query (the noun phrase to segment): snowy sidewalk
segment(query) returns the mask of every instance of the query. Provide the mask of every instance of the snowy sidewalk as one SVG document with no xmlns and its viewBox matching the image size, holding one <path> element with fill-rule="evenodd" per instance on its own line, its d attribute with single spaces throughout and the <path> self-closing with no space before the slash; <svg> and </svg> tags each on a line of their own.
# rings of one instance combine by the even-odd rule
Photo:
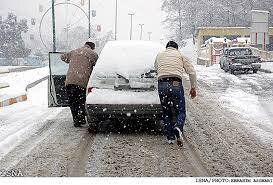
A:
<svg viewBox="0 0 273 185">
<path fill-rule="evenodd" d="M 264 62 L 262 63 L 261 64 L 261 70 L 260 71 L 268 73 L 273 73 L 273 62 Z"/>
<path fill-rule="evenodd" d="M 48 121 L 56 117 L 64 108 L 48 108 L 47 104 L 47 85 L 48 81 L 46 80 L 32 88 L 27 92 L 28 97 L 27 101 L 19 103 L 15 105 L 8 106 L 0 108 L 0 159 L 13 149 L 14 147 L 18 146 L 22 143 L 28 138 L 36 134 L 41 128 L 45 127 Z"/>
<path fill-rule="evenodd" d="M 33 83 L 40 79 L 48 77 L 49 71 L 48 67 L 42 67 L 44 68 L 40 68 L 26 71 L 22 72 L 18 72 L 10 73 L 0 74 L 0 82 L 9 84 L 9 87 L 4 88 L 0 90 L 0 107 L 6 106 L 15 103 L 22 101 L 25 101 L 27 98 L 26 92 L 26 88 L 28 85 Z"/>
</svg>

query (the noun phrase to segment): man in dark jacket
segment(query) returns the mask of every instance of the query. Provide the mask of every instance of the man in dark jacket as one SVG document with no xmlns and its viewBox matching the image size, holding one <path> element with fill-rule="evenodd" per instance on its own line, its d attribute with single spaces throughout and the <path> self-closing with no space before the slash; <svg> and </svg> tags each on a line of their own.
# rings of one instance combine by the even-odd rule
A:
<svg viewBox="0 0 273 185">
<path fill-rule="evenodd" d="M 76 49 L 62 55 L 61 56 L 62 61 L 69 63 L 69 67 L 66 78 L 65 84 L 69 100 L 69 104 L 72 114 L 75 127 L 81 127 L 81 125 L 86 124 L 85 116 L 86 116 L 85 106 L 86 98 L 86 89 L 90 76 L 95 65 L 97 61 L 98 57 L 97 53 L 94 51 L 95 45 L 93 42 L 87 41 L 83 47 Z"/>
</svg>

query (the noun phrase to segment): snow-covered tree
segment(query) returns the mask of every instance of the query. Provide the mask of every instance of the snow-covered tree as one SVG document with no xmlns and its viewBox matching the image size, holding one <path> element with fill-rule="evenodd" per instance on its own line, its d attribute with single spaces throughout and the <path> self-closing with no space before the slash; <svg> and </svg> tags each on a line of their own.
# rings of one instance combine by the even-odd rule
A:
<svg viewBox="0 0 273 185">
<path fill-rule="evenodd" d="M 100 53 L 105 45 L 108 41 L 114 40 L 114 35 L 112 31 L 110 31 L 108 32 L 102 36 L 97 38 L 96 41 L 96 46 L 97 44 L 96 48 L 96 50 L 99 54 Z"/>
<path fill-rule="evenodd" d="M 88 37 L 88 29 L 82 26 L 78 26 L 70 30 L 63 29 L 63 30 L 57 40 L 57 46 L 58 50 L 63 51 L 67 51 L 83 46 L 83 44 L 87 41 Z M 92 41 L 93 40 L 95 44 L 96 42 L 96 50 L 99 54 L 100 53 L 102 49 L 108 41 L 113 40 L 114 40 L 113 34 L 112 31 L 107 32 L 103 34 L 99 34 L 94 28 L 95 27 L 91 27 L 91 32 L 90 36 Z"/>
<path fill-rule="evenodd" d="M 163 0 L 162 7 L 162 11 L 166 12 L 166 17 L 164 21 L 165 25 L 170 31 L 168 36 L 178 42 L 182 42 L 183 39 L 195 34 L 197 27 L 208 26 L 246 26 L 250 26 L 251 16 L 251 10 L 256 9 L 266 10 L 270 12 L 270 18 L 269 22 L 272 27 L 273 23 L 273 5 L 272 7 L 273 0 Z"/>
<path fill-rule="evenodd" d="M 30 49 L 26 48 L 24 42 L 22 38 L 22 32 L 26 33 L 28 31 L 27 20 L 25 19 L 18 21 L 16 15 L 12 13 L 9 13 L 6 19 L 1 21 L 0 22 L 0 50 L 3 54 L 3 56 L 10 59 L 15 58 L 22 58 L 28 56 L 30 53 Z"/>
</svg>

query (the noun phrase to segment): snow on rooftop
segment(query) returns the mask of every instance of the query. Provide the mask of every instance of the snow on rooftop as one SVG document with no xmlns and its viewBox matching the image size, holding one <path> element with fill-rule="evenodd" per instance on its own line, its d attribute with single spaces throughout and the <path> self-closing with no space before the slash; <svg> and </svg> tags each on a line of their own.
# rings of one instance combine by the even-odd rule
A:
<svg viewBox="0 0 273 185">
<path fill-rule="evenodd" d="M 218 42 L 225 43 L 232 42 L 230 39 L 225 38 L 220 38 L 212 37 L 204 42 L 207 44 L 210 43 L 212 40 L 212 43 Z M 224 40 L 226 39 L 226 41 Z"/>
<path fill-rule="evenodd" d="M 239 43 L 246 43 L 247 40 L 247 43 L 251 43 L 251 38 L 249 37 L 239 37 L 233 40 Z"/>
<path fill-rule="evenodd" d="M 261 10 L 251 10 L 251 12 L 260 13 L 269 13 L 267 14 L 271 13 L 269 11 Z"/>
<path fill-rule="evenodd" d="M 250 27 L 198 27 L 198 30 L 202 30 L 211 29 L 219 30 L 231 28 L 240 29 L 247 29 Z"/>
</svg>

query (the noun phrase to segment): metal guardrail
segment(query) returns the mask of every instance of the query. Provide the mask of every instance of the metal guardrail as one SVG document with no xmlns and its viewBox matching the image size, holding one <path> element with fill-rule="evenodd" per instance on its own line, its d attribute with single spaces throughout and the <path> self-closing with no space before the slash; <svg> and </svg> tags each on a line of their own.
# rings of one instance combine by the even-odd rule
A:
<svg viewBox="0 0 273 185">
<path fill-rule="evenodd" d="M 6 88 L 10 86 L 9 85 L 8 83 L 0 83 L 0 89 Z"/>
<path fill-rule="evenodd" d="M 27 90 L 31 88 L 44 81 L 48 79 L 48 76 L 44 77 L 32 83 L 27 85 L 25 89 L 26 93 L 27 91 Z"/>
</svg>

